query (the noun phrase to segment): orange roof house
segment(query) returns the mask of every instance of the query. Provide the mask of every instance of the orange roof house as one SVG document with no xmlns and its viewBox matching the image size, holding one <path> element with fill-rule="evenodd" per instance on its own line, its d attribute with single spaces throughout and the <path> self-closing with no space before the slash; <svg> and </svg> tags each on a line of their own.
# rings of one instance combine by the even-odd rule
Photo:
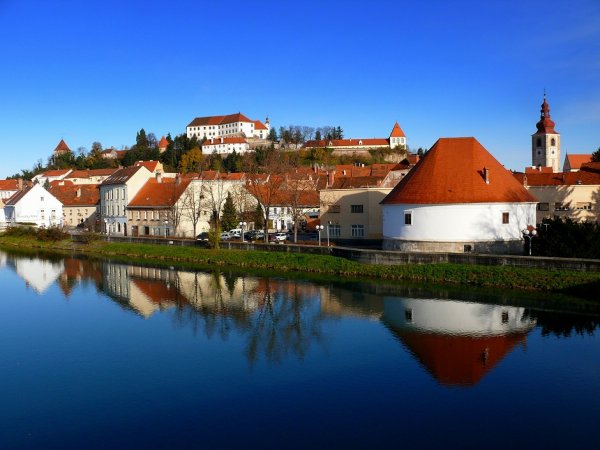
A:
<svg viewBox="0 0 600 450">
<path fill-rule="evenodd" d="M 53 154 L 56 156 L 62 154 L 69 152 L 71 152 L 71 150 L 62 138 L 61 140 L 57 146 L 54 150 Z"/>
<path fill-rule="evenodd" d="M 563 166 L 563 172 L 574 172 L 579 170 L 583 164 L 591 162 L 592 158 L 592 154 L 566 154 L 565 159 Z"/>
<path fill-rule="evenodd" d="M 520 252 L 522 244 L 521 230 L 535 223 L 535 205 L 537 201 L 512 174 L 506 169 L 474 138 L 441 138 L 381 202 L 383 206 L 385 248 L 418 251 L 470 251 L 510 253 Z"/>
</svg>

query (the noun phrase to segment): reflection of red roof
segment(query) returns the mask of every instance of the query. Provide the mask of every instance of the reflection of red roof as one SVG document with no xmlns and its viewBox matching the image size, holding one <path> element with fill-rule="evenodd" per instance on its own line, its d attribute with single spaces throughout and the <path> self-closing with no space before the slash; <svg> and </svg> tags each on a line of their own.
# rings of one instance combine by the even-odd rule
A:
<svg viewBox="0 0 600 450">
<path fill-rule="evenodd" d="M 466 336 L 423 333 L 411 331 L 391 329 L 439 383 L 446 385 L 471 386 L 476 384 L 519 343 L 525 343 L 526 334 L 522 333 L 494 336 Z"/>
<path fill-rule="evenodd" d="M 516 202 L 537 202 L 534 198 L 515 178 L 509 170 L 505 169 L 473 136 L 464 138 L 440 138 L 421 160 L 400 182 L 382 202 L 382 204 L 438 204 Z M 487 169 L 489 184 L 485 181 L 484 169 Z"/>
<path fill-rule="evenodd" d="M 182 296 L 177 288 L 176 288 L 174 283 L 168 284 L 163 280 L 153 280 L 137 278 L 132 277 L 131 280 L 134 285 L 152 302 L 161 306 L 169 306 L 175 303 L 180 303 L 186 300 L 184 296 Z"/>
<path fill-rule="evenodd" d="M 403 131 L 400 127 L 398 123 L 399 122 L 396 122 L 390 135 L 390 137 L 405 137 L 405 133 Z"/>
<path fill-rule="evenodd" d="M 215 116 L 199 117 L 194 119 L 188 126 L 189 127 L 201 126 L 208 125 L 217 125 L 233 123 L 240 122 L 248 122 L 252 123 L 254 122 L 241 113 L 232 114 L 223 116 Z"/>
<path fill-rule="evenodd" d="M 54 185 L 50 187 L 49 192 L 53 195 L 65 206 L 94 206 L 98 204 L 100 199 L 98 185 L 77 185 L 67 184 L 65 185 Z"/>
<path fill-rule="evenodd" d="M 191 180 L 187 178 L 178 180 L 176 179 L 163 177 L 160 183 L 154 178 L 148 180 L 127 207 L 170 207 L 174 205 L 181 196 L 189 184 Z"/>
</svg>

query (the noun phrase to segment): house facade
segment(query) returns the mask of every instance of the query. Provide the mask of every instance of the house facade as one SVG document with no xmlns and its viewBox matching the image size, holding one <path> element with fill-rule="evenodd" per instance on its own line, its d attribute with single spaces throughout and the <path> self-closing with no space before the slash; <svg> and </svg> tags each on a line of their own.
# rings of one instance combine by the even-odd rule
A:
<svg viewBox="0 0 600 450">
<path fill-rule="evenodd" d="M 63 184 L 65 185 L 54 185 L 50 187 L 49 192 L 57 198 L 63 204 L 63 225 L 70 228 L 81 227 L 93 231 L 100 231 L 100 206 L 98 185 L 87 184 L 81 185 Z"/>
<path fill-rule="evenodd" d="M 132 166 L 119 170 L 100 184 L 99 188 L 100 192 L 100 204 L 101 224 L 102 232 L 111 235 L 111 234 L 126 236 L 130 234 L 127 212 L 127 207 L 129 203 L 152 175 L 145 166 Z"/>
<path fill-rule="evenodd" d="M 537 201 L 475 138 L 440 138 L 415 168 L 409 172 L 382 202 L 384 248 L 390 250 L 437 252 L 521 253 L 523 244 L 522 230 L 536 223 L 535 212 Z"/>
<path fill-rule="evenodd" d="M 540 224 L 545 219 L 553 218 L 570 219 L 577 222 L 600 220 L 600 163 L 587 163 L 580 166 L 579 170 L 575 172 L 568 172 L 556 173 L 533 170 L 528 170 L 524 173 L 514 173 L 515 178 L 538 200 L 536 216 L 536 223 Z"/>
<path fill-rule="evenodd" d="M 251 138 L 266 139 L 270 130 L 270 123 L 267 117 L 264 124 L 257 120 L 252 120 L 240 113 L 221 116 L 196 117 L 186 128 L 187 138 L 195 137 L 198 139 L 213 139 L 223 137 L 241 136 Z"/>
<path fill-rule="evenodd" d="M 306 142 L 304 147 L 308 149 L 315 148 L 321 148 L 332 149 L 334 153 L 346 153 L 367 152 L 371 149 L 394 149 L 398 148 L 405 151 L 407 147 L 406 137 L 403 131 L 397 122 L 396 122 L 388 138 L 361 138 L 311 140 Z"/>
<path fill-rule="evenodd" d="M 40 227 L 62 226 L 63 211 L 61 202 L 38 183 L 32 186 L 21 190 L 5 201 L 4 211 L 6 223 L 11 224 L 26 223 Z"/>
<path fill-rule="evenodd" d="M 222 137 L 218 138 L 207 139 L 202 145 L 202 154 L 210 154 L 215 153 L 223 155 L 224 154 L 230 154 L 234 152 L 241 154 L 248 152 L 250 147 L 246 139 L 242 137 Z"/>
</svg>

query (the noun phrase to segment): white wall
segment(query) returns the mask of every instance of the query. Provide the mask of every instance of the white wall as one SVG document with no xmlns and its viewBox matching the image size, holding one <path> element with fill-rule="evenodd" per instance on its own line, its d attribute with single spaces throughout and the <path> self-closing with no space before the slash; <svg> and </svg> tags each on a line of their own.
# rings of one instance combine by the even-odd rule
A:
<svg viewBox="0 0 600 450">
<path fill-rule="evenodd" d="M 21 222 L 34 223 L 39 227 L 44 226 L 46 227 L 62 225 L 63 212 L 62 203 L 39 184 L 35 184 L 14 206 L 6 206 L 4 210 L 5 212 L 7 221 L 12 222 Z"/>
<path fill-rule="evenodd" d="M 492 305 L 433 299 L 394 299 L 384 301 L 384 320 L 398 328 L 411 329 L 442 334 L 491 336 L 528 331 L 535 325 L 535 321 L 531 319 L 525 319 L 525 308 L 499 305 Z M 407 311 L 411 312 L 407 316 Z"/>
<path fill-rule="evenodd" d="M 522 240 L 522 230 L 528 226 L 536 224 L 536 203 L 485 203 L 479 204 L 416 205 L 405 204 L 393 205 L 383 205 L 383 238 L 413 241 L 450 242 L 462 242 Z M 412 212 L 412 225 L 405 225 L 405 212 Z M 503 225 L 502 221 L 504 212 L 509 212 L 509 223 Z"/>
</svg>

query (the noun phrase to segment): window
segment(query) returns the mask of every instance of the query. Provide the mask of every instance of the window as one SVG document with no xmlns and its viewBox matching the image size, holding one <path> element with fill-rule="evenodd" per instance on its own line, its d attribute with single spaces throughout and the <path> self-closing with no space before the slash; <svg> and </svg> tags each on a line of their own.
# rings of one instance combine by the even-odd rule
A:
<svg viewBox="0 0 600 450">
<path fill-rule="evenodd" d="M 537 138 L 536 143 L 537 147 L 541 147 L 542 143 L 541 138 Z"/>
<path fill-rule="evenodd" d="M 590 210 L 592 209 L 592 205 L 591 202 L 577 202 L 576 205 L 576 209 L 581 210 Z"/>
<path fill-rule="evenodd" d="M 549 203 L 538 203 L 537 208 L 538 211 L 549 211 Z"/>
<path fill-rule="evenodd" d="M 405 310 L 405 320 L 406 322 L 411 323 L 413 320 L 413 314 L 412 309 L 408 308 L 406 309 Z"/>
<path fill-rule="evenodd" d="M 568 211 L 569 209 L 569 205 L 564 203 L 560 203 L 559 202 L 555 203 L 555 208 L 554 206 L 555 211 Z"/>
<path fill-rule="evenodd" d="M 364 226 L 362 225 L 351 225 L 351 234 L 353 238 L 363 238 L 364 236 Z"/>
<path fill-rule="evenodd" d="M 337 205 L 330 205 L 329 209 L 328 210 L 329 213 L 340 213 L 340 211 L 341 209 L 339 204 L 335 204 Z"/>
<path fill-rule="evenodd" d="M 553 137 L 551 140 L 551 146 L 555 146 L 556 145 L 556 141 Z"/>
<path fill-rule="evenodd" d="M 341 228 L 339 224 L 330 224 L 329 227 L 329 236 L 333 238 L 339 238 L 341 235 Z"/>
<path fill-rule="evenodd" d="M 40 197 L 41 202 L 44 202 L 44 197 L 42 197 L 44 196 Z"/>
<path fill-rule="evenodd" d="M 363 206 L 362 204 L 360 205 L 351 205 L 351 213 L 363 213 Z"/>
<path fill-rule="evenodd" d="M 502 215 L 502 223 L 505 224 L 509 224 L 510 219 L 510 215 L 509 212 L 503 212 Z"/>
<path fill-rule="evenodd" d="M 412 225 L 412 211 L 408 212 L 405 212 L 404 215 L 404 224 L 407 225 Z"/>
</svg>

